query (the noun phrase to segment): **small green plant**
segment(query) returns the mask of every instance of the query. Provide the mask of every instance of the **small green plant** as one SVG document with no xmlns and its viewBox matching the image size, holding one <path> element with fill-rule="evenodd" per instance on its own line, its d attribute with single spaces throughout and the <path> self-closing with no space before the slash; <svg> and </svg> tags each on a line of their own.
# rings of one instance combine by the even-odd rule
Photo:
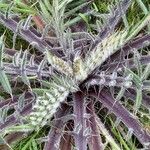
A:
<svg viewBox="0 0 150 150">
<path fill-rule="evenodd" d="M 124 149 L 126 150 L 138 148 L 150 149 L 150 136 L 149 129 L 139 119 L 143 113 L 149 121 L 149 90 L 150 86 L 149 75 L 149 68 L 150 58 L 148 48 L 150 41 L 149 29 L 150 13 L 141 0 L 134 2 L 130 0 L 121 0 L 111 5 L 108 13 L 100 13 L 99 9 L 104 6 L 97 7 L 96 2 L 82 0 L 78 2 L 74 0 L 42 0 L 29 2 L 25 0 L 14 0 L 13 2 L 5 1 L 0 2 L 0 24 L 13 32 L 12 44 L 12 48 L 6 46 L 6 33 L 2 33 L 0 40 L 0 77 L 1 89 L 3 89 L 0 93 L 3 100 L 0 103 L 0 133 L 2 144 L 7 146 L 11 149 L 18 149 L 22 150 L 33 149 L 38 150 L 42 149 L 49 150 L 69 150 L 73 149 L 84 150 L 88 149 L 93 150 L 109 149 L 116 150 Z M 129 24 L 126 13 L 134 3 L 138 4 L 145 14 L 137 23 Z M 16 49 L 17 35 L 30 44 L 25 48 Z M 20 138 L 21 142 L 17 143 Z"/>
</svg>

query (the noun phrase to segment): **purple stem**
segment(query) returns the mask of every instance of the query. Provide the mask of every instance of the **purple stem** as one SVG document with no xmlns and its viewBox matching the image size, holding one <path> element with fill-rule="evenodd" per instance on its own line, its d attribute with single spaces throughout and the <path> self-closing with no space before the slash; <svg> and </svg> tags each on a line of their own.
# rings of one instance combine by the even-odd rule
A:
<svg viewBox="0 0 150 150">
<path fill-rule="evenodd" d="M 17 115 L 13 114 L 11 115 L 8 117 L 7 117 L 6 121 L 2 124 L 0 124 L 0 130 L 2 130 L 7 127 L 11 125 L 13 125 L 19 123 L 20 123 L 20 119 L 15 116 Z M 34 102 L 32 102 L 28 104 L 27 104 L 20 113 L 21 116 L 24 116 L 28 114 L 32 111 L 32 104 Z"/>
<path fill-rule="evenodd" d="M 11 126 L 9 125 L 13 125 L 19 122 L 15 116 L 13 115 L 10 116 L 6 118 L 8 119 L 2 124 L 0 124 L 0 130 L 3 130 L 5 128 Z"/>
<path fill-rule="evenodd" d="M 61 139 L 60 147 L 60 150 L 72 150 L 72 139 L 70 135 L 66 134 L 62 136 L 64 137 Z"/>
<path fill-rule="evenodd" d="M 38 66 L 30 67 L 32 66 L 26 65 L 25 68 L 26 66 L 25 71 L 27 76 L 37 76 L 46 77 L 50 77 L 51 76 L 51 72 L 50 71 L 42 70 L 39 71 L 38 68 Z M 8 63 L 4 63 L 4 69 L 6 73 L 6 74 L 15 75 L 23 75 L 21 74 L 22 72 L 22 71 L 20 67 L 16 67 L 12 64 Z"/>
<path fill-rule="evenodd" d="M 126 88 L 135 89 L 137 88 L 136 84 L 133 81 L 133 79 L 125 79 L 125 77 L 117 77 L 113 78 L 112 75 L 102 75 L 104 76 L 98 75 L 93 75 L 93 76 L 88 78 L 84 83 L 88 84 L 88 86 L 98 85 L 100 86 L 102 85 L 106 87 L 106 86 L 113 87 L 122 87 Z M 150 88 L 150 84 L 149 80 L 144 80 L 142 83 L 142 90 L 145 90 Z M 126 85 L 126 84 L 130 83 L 128 82 L 131 82 L 131 85 Z M 113 86 L 111 83 L 111 82 L 115 82 Z"/>
<path fill-rule="evenodd" d="M 13 98 L 13 102 L 11 98 L 10 98 L 6 100 L 1 101 L 0 104 L 0 108 L 7 107 L 9 104 L 9 107 L 13 106 L 14 104 L 15 106 L 18 100 L 18 97 L 14 96 Z"/>
<path fill-rule="evenodd" d="M 67 133 L 63 134 L 63 136 L 61 138 L 60 146 L 60 150 L 71 150 L 72 148 L 73 143 L 73 139 L 70 133 L 69 135 L 67 132 L 68 130 L 69 132 L 73 130 L 73 121 L 71 120 L 72 121 L 68 121 L 67 125 L 66 123 L 65 132 Z"/>
<path fill-rule="evenodd" d="M 119 4 L 116 6 L 115 7 L 112 11 L 111 13 L 113 13 L 106 19 L 108 20 L 106 25 L 98 35 L 98 39 L 95 42 L 94 47 L 98 45 L 96 44 L 98 44 L 111 33 L 113 32 L 116 26 L 120 20 L 123 15 L 124 14 L 125 14 L 132 1 L 130 0 L 123 0 L 117 3 Z"/>
<path fill-rule="evenodd" d="M 20 35 L 30 43 L 34 42 L 38 44 L 39 45 L 35 45 L 37 49 L 38 48 L 42 53 L 47 44 L 45 42 L 41 41 L 40 37 L 39 37 L 36 35 L 30 30 L 25 30 L 21 29 L 21 30 L 18 34 Z M 7 27 L 15 33 L 17 29 L 17 24 L 18 24 L 15 20 L 11 19 L 7 18 L 9 19 L 5 18 L 1 13 L 0 16 L 0 23 Z"/>
<path fill-rule="evenodd" d="M 5 54 L 9 56 L 9 57 L 13 57 L 14 55 L 14 54 L 18 51 L 13 49 L 7 48 L 4 49 Z"/>
<path fill-rule="evenodd" d="M 60 140 L 62 135 L 61 134 L 62 131 L 60 130 L 63 130 L 63 126 L 65 125 L 65 121 L 64 123 L 63 120 L 59 119 L 60 120 L 55 120 L 53 126 L 52 125 L 50 132 L 49 130 L 48 138 L 48 142 L 45 143 L 44 150 L 58 150 L 60 145 Z M 61 118 L 62 117 L 67 114 L 69 110 L 67 106 L 64 104 L 62 104 L 58 111 L 57 111 L 55 119 Z"/>
<path fill-rule="evenodd" d="M 110 73 L 114 72 L 115 69 L 117 72 L 118 68 L 121 72 L 122 70 L 122 69 L 126 67 L 131 69 L 132 68 L 136 67 L 136 65 L 134 59 L 135 58 L 132 58 L 128 59 L 121 61 L 116 62 L 108 64 L 102 66 L 102 70 L 105 70 Z M 140 61 L 142 65 L 146 65 L 150 63 L 150 55 L 145 55 L 147 56 L 141 56 L 139 60 Z"/>
<path fill-rule="evenodd" d="M 88 104 L 87 111 L 91 116 L 88 122 L 90 127 L 91 127 L 92 131 L 91 135 L 90 136 L 89 141 L 88 143 L 90 150 L 102 150 L 104 149 L 102 141 L 100 134 L 100 132 L 98 128 L 96 117 L 95 111 L 94 108 L 94 104 L 91 102 Z"/>
<path fill-rule="evenodd" d="M 133 133 L 143 145 L 144 146 L 149 146 L 150 144 L 150 137 L 149 133 L 144 130 L 141 125 L 139 121 L 124 107 L 123 106 L 120 102 L 115 100 L 111 95 L 109 92 L 104 89 L 103 89 L 100 94 L 98 94 L 95 92 L 91 92 L 90 91 L 89 96 L 94 96 L 96 98 L 106 106 L 104 107 L 106 107 L 111 111 L 119 118 L 122 120 L 122 121 L 128 128 L 129 129 L 133 130 Z"/>
<path fill-rule="evenodd" d="M 133 81 L 131 79 L 127 80 L 126 81 L 124 77 L 118 77 L 112 78 L 112 75 L 102 75 L 104 76 L 98 75 L 93 75 L 91 78 L 90 76 L 86 82 L 87 84 L 92 86 L 93 85 L 97 85 L 112 86 L 109 84 L 113 81 L 117 82 L 114 84 L 114 86 L 119 87 L 120 87 L 124 86 L 126 82 Z M 132 85 L 130 86 L 133 88 L 136 86 Z M 105 80 L 102 82 L 100 81 Z"/>
<path fill-rule="evenodd" d="M 11 57 L 9 58 L 13 58 L 14 54 L 19 51 L 21 50 L 12 49 L 8 48 L 5 48 L 4 51 L 6 56 Z M 44 57 L 33 55 L 35 56 L 34 59 L 35 62 L 41 62 L 43 58 Z M 27 58 L 29 62 L 30 60 L 30 59 L 33 54 L 32 54 L 28 52 L 27 54 Z M 21 56 L 22 58 L 23 54 L 23 52 Z"/>
<path fill-rule="evenodd" d="M 45 52 L 46 48 L 46 47 L 50 49 L 51 49 L 51 47 L 50 43 L 45 41 L 42 39 L 41 38 L 41 34 L 36 31 L 33 27 L 29 27 L 31 28 L 25 30 L 22 28 L 20 28 L 18 33 L 16 33 L 17 26 L 18 24 L 18 20 L 16 21 L 15 19 L 5 18 L 3 14 L 0 13 L 0 23 L 2 24 L 11 30 L 15 33 L 19 35 L 24 39 L 34 46 L 35 47 L 41 52 Z M 52 50 L 53 53 L 57 55 L 59 54 L 55 53 L 57 52 Z"/>
<path fill-rule="evenodd" d="M 16 105 L 18 101 L 18 96 L 14 96 L 12 101 L 12 98 L 5 100 L 0 102 L 0 108 L 7 107 L 9 104 L 9 107 Z M 25 101 L 31 101 L 33 96 L 30 92 L 26 92 L 25 95 Z"/>
<path fill-rule="evenodd" d="M 84 97 L 83 93 L 79 92 L 77 92 L 73 94 L 73 100 L 74 106 L 73 104 L 74 110 L 74 116 L 75 114 L 74 123 L 74 137 L 76 148 L 79 150 L 86 150 L 87 148 L 87 138 L 84 134 L 84 132 L 86 129 L 86 119 L 84 118 L 84 114 L 86 114 L 86 107 L 84 101 Z"/>
</svg>

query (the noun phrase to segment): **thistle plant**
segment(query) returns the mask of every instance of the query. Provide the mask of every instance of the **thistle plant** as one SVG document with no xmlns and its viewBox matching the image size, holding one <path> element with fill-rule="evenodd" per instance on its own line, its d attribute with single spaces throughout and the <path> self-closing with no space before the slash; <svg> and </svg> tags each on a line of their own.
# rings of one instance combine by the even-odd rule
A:
<svg viewBox="0 0 150 150">
<path fill-rule="evenodd" d="M 7 1 L 1 1 L 0 4 L 1 9 L 0 14 L 0 24 L 13 33 L 11 45 L 7 45 L 7 31 L 1 33 L 0 42 L 0 81 L 1 85 L 0 118 L 0 137 L 3 145 L 7 145 L 11 149 L 18 149 L 17 141 L 22 141 L 26 138 L 31 137 L 22 149 L 66 150 L 76 149 L 80 150 L 84 150 L 88 149 L 93 150 L 110 149 L 115 150 L 128 149 L 150 149 L 149 110 L 150 103 L 149 90 L 150 86 L 149 75 L 150 61 L 149 50 L 150 38 L 149 31 L 150 14 L 148 9 L 141 0 L 134 2 L 130 0 L 120 0 L 109 6 L 109 13 L 102 13 L 96 10 L 96 2 L 82 0 L 78 2 L 74 0 L 50 0 L 28 1 L 24 0 L 20 1 L 14 0 L 13 2 Z M 131 5 L 135 5 L 136 2 L 144 13 L 144 15 L 137 23 L 130 24 L 127 13 Z M 23 45 L 19 50 L 16 47 L 18 37 L 29 43 L 25 49 Z"/>
</svg>

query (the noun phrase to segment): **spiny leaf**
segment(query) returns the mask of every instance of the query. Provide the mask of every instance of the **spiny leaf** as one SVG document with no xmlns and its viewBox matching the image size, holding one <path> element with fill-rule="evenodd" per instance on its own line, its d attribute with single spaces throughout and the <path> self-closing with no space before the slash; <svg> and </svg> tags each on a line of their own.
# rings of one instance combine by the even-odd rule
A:
<svg viewBox="0 0 150 150">
<path fill-rule="evenodd" d="M 19 67 L 20 63 L 20 59 L 22 52 L 22 48 L 18 53 L 17 51 L 13 57 L 13 61 L 12 59 L 13 62 L 13 65 Z"/>
<path fill-rule="evenodd" d="M 18 101 L 18 107 L 21 111 L 22 110 L 24 106 L 25 94 L 26 93 L 24 93 L 20 95 Z"/>
<path fill-rule="evenodd" d="M 150 74 L 150 64 L 148 64 L 144 70 L 141 78 L 143 79 L 141 80 L 146 80 Z"/>
<path fill-rule="evenodd" d="M 138 73 L 138 76 L 141 77 L 142 75 L 142 65 L 140 61 L 138 60 L 140 60 L 140 56 L 139 52 L 135 50 L 134 53 L 135 53 L 134 56 L 134 62 L 135 62 Z"/>
<path fill-rule="evenodd" d="M 125 87 L 121 87 L 121 88 L 116 97 L 116 100 L 120 100 L 123 96 L 126 89 Z"/>
<path fill-rule="evenodd" d="M 130 73 L 133 77 L 133 81 L 136 85 L 137 89 L 140 89 L 142 85 L 142 83 L 141 78 L 137 75 L 131 70 L 127 68 L 126 69 L 128 73 L 129 71 L 129 75 Z"/>
<path fill-rule="evenodd" d="M 24 83 L 30 87 L 30 82 L 26 74 L 26 70 L 24 69 L 26 69 L 27 57 L 27 51 L 25 51 L 23 55 L 23 57 L 21 61 L 21 65 L 20 63 L 21 66 L 20 67 L 22 71 L 21 76 L 22 79 Z"/>
<path fill-rule="evenodd" d="M 4 37 L 4 33 L 0 38 L 0 67 L 3 67 L 3 60 L 4 46 L 4 41 L 3 43 Z"/>
<path fill-rule="evenodd" d="M 29 64 L 30 67 L 34 67 L 35 65 L 35 59 L 34 61 L 35 57 L 33 54 L 30 59 Z"/>
<path fill-rule="evenodd" d="M 44 67 L 47 62 L 47 60 L 43 59 L 38 66 L 38 73 L 40 80 L 41 78 L 40 73 L 44 68 Z"/>
<path fill-rule="evenodd" d="M 8 79 L 4 71 L 2 70 L 0 70 L 0 82 L 3 87 L 5 91 L 11 95 L 12 95 L 12 90 Z"/>
<path fill-rule="evenodd" d="M 4 123 L 7 116 L 7 114 L 8 108 L 4 108 L 0 110 L 0 122 L 3 123 Z"/>
<path fill-rule="evenodd" d="M 142 103 L 142 89 L 137 89 L 136 91 L 137 95 L 136 95 L 135 108 L 136 113 L 137 111 L 140 107 Z"/>
</svg>

